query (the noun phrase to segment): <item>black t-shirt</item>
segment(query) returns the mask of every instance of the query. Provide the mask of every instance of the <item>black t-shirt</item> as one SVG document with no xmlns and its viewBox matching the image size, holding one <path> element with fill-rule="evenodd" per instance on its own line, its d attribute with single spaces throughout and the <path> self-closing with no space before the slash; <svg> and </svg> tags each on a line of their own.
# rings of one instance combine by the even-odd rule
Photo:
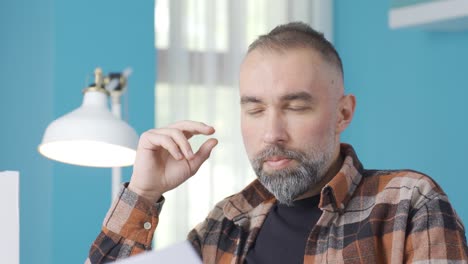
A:
<svg viewBox="0 0 468 264">
<path fill-rule="evenodd" d="M 293 206 L 289 206 L 278 204 L 274 205 L 267 216 L 263 225 L 261 228 L 254 244 L 247 254 L 246 259 L 246 263 L 260 263 L 258 264 L 266 263 L 270 264 L 279 263 L 283 264 L 286 263 L 290 264 L 303 263 L 306 243 L 308 236 L 320 217 L 322 212 L 318 207 L 320 194 L 312 197 L 300 200 L 294 202 Z"/>
</svg>

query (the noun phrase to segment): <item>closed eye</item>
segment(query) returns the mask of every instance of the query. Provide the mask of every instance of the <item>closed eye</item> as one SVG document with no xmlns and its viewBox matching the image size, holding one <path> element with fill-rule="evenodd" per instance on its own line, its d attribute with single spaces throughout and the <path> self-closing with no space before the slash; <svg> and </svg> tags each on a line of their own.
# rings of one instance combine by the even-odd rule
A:
<svg viewBox="0 0 468 264">
<path fill-rule="evenodd" d="M 289 106 L 285 109 L 292 111 L 299 112 L 306 111 L 312 109 L 308 106 Z"/>
<path fill-rule="evenodd" d="M 255 109 L 250 109 L 246 111 L 247 114 L 252 115 L 257 115 L 263 112 L 264 112 L 264 108 L 253 108 Z"/>
</svg>

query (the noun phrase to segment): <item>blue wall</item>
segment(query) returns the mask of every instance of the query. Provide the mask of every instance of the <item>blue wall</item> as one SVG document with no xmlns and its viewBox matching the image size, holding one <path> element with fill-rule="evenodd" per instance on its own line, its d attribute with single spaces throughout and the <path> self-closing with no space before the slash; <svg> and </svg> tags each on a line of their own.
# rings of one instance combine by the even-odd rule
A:
<svg viewBox="0 0 468 264">
<path fill-rule="evenodd" d="M 98 66 L 102 67 L 105 73 L 112 71 L 120 71 L 129 66 L 134 70 L 129 80 L 128 101 L 128 114 L 129 122 L 140 134 L 154 125 L 154 92 L 155 60 L 154 37 L 154 1 L 99 1 L 85 0 L 83 1 L 55 1 L 55 47 L 54 116 L 60 116 L 79 106 L 82 100 L 81 91 L 85 86 L 86 76 L 92 83 L 94 69 Z M 91 244 L 99 232 L 102 222 L 111 202 L 111 169 L 102 169 L 86 168 L 54 163 L 53 194 L 53 263 L 79 263 L 84 261 Z M 127 168 L 124 172 L 126 180 L 130 176 L 131 170 Z"/>
<path fill-rule="evenodd" d="M 428 174 L 438 182 L 448 195 L 463 221 L 468 224 L 468 205 L 466 205 L 466 187 L 468 183 L 465 166 L 468 162 L 466 151 L 468 147 L 468 110 L 466 102 L 468 95 L 468 31 L 460 32 L 441 33 L 415 29 L 390 30 L 387 22 L 390 2 L 370 0 L 360 1 L 351 1 L 337 0 L 335 4 L 335 42 L 344 62 L 346 89 L 357 96 L 357 109 L 355 118 L 344 139 L 353 144 L 364 164 L 368 168 L 412 168 Z"/>
<path fill-rule="evenodd" d="M 82 96 L 81 91 L 87 85 L 86 78 L 91 82 L 95 66 L 101 66 L 105 72 L 122 70 L 128 66 L 132 67 L 134 72 L 130 79 L 127 97 L 129 113 L 123 113 L 131 125 L 140 133 L 152 127 L 154 123 L 154 98 L 155 64 L 154 35 L 154 1 L 90 1 L 19 0 L 15 1 L 0 1 L 0 76 L 2 81 L 0 101 L 1 124 L 0 135 L 0 170 L 19 170 L 21 174 L 20 196 L 21 238 L 21 263 L 83 263 L 91 243 L 99 232 L 102 221 L 110 203 L 111 169 L 82 168 L 49 161 L 38 154 L 37 147 L 48 124 L 54 119 L 81 105 Z M 124 170 L 124 179 L 128 180 L 132 170 L 128 168 Z"/>
<path fill-rule="evenodd" d="M 42 158 L 36 150 L 46 125 L 53 117 L 53 59 L 54 55 L 53 34 L 53 0 L 20 1 L 0 1 L 0 78 L 1 82 L 0 109 L 0 170 L 20 170 L 20 237 L 21 263 L 50 263 L 51 257 L 51 231 L 52 163 Z"/>
</svg>

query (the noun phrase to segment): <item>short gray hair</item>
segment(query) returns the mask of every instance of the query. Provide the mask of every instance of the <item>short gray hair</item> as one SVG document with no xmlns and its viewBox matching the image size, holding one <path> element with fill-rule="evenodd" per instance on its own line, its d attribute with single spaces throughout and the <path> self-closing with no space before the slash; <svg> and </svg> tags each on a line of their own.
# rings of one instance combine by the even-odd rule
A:
<svg viewBox="0 0 468 264">
<path fill-rule="evenodd" d="M 291 48 L 308 47 L 312 48 L 322 55 L 323 59 L 328 62 L 337 67 L 337 68 L 343 77 L 343 67 L 341 59 L 338 53 L 332 44 L 324 37 L 323 33 L 317 31 L 311 28 L 309 25 L 302 22 L 291 22 L 276 27 L 267 34 L 259 36 L 254 42 L 249 45 L 248 53 L 258 48 L 278 50 L 286 50 Z"/>
</svg>

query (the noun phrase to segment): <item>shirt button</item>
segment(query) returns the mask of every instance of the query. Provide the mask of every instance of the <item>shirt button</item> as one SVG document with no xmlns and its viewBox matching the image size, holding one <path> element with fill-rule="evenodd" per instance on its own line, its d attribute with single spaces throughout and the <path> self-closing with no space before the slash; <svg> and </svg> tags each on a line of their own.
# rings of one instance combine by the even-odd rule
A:
<svg viewBox="0 0 468 264">
<path fill-rule="evenodd" d="M 151 229 L 152 226 L 150 222 L 145 222 L 144 225 L 144 229 L 148 230 Z"/>
</svg>

